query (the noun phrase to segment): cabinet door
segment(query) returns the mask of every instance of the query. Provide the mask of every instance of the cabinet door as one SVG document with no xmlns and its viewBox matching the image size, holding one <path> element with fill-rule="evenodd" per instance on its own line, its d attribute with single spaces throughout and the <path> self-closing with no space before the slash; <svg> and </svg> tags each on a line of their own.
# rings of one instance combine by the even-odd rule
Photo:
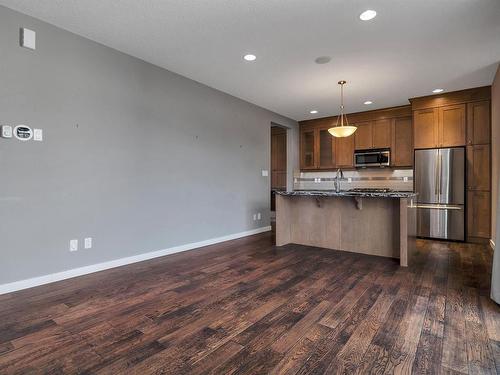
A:
<svg viewBox="0 0 500 375">
<path fill-rule="evenodd" d="M 354 134 L 355 144 L 355 150 L 364 150 L 373 148 L 372 127 L 372 122 L 362 122 L 355 124 L 358 128 Z"/>
<path fill-rule="evenodd" d="M 391 148 L 391 137 L 392 119 L 383 119 L 381 120 L 374 120 L 372 127 L 372 132 L 373 148 L 377 149 L 382 148 Z"/>
<path fill-rule="evenodd" d="M 310 130 L 303 130 L 300 137 L 301 139 L 301 145 L 300 149 L 301 159 L 301 169 L 315 169 L 316 165 L 315 156 L 315 133 L 314 128 Z"/>
<path fill-rule="evenodd" d="M 286 188 L 286 156 L 287 152 L 286 143 L 286 131 L 281 132 L 277 133 L 271 135 L 271 188 Z"/>
<path fill-rule="evenodd" d="M 467 185 L 469 190 L 479 190 L 490 191 L 490 145 L 475 145 L 467 147 Z"/>
<path fill-rule="evenodd" d="M 336 163 L 336 167 L 342 167 L 346 168 L 354 166 L 354 135 L 350 135 L 352 136 L 346 137 L 336 138 L 335 141 L 336 145 L 335 146 L 336 153 L 335 157 Z"/>
<path fill-rule="evenodd" d="M 424 110 L 420 110 L 414 111 L 413 123 L 414 135 L 414 148 L 433 148 L 438 146 L 438 109 L 426 109 Z"/>
<path fill-rule="evenodd" d="M 405 118 L 396 118 L 393 122 L 393 142 L 391 155 L 392 159 L 392 165 L 404 167 L 413 165 L 413 153 L 412 130 L 412 117 L 407 117 Z"/>
<path fill-rule="evenodd" d="M 477 237 L 489 239 L 490 237 L 490 218 L 491 214 L 490 207 L 490 192 L 478 191 L 469 191 L 467 200 L 468 206 L 467 232 L 469 237 Z"/>
<path fill-rule="evenodd" d="M 466 124 L 465 117 L 465 107 L 464 103 L 459 105 L 452 105 L 439 108 L 439 147 L 449 147 L 465 145 Z"/>
<path fill-rule="evenodd" d="M 318 167 L 321 169 L 328 169 L 334 168 L 334 138 L 328 131 L 328 129 L 318 129 L 318 150 L 319 148 L 318 155 L 319 153 L 318 160 Z"/>
<path fill-rule="evenodd" d="M 467 145 L 487 144 L 490 143 L 490 101 L 481 101 L 479 102 L 469 103 L 467 107 Z"/>
</svg>

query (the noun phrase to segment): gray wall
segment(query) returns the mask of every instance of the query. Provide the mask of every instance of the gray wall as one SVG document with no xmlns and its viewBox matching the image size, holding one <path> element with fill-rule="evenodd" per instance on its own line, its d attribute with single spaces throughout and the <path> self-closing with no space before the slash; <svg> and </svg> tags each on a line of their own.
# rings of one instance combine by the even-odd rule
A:
<svg viewBox="0 0 500 375">
<path fill-rule="evenodd" d="M 23 124 L 44 130 L 44 142 L 28 142 L 0 139 L 0 284 L 11 282 L 152 251 L 241 232 L 269 225 L 269 178 L 261 177 L 261 170 L 270 167 L 270 122 L 291 127 L 289 141 L 294 143 L 289 162 L 290 171 L 298 165 L 298 126 L 296 122 L 193 81 L 22 14 L 0 7 L 0 124 Z M 19 48 L 19 27 L 26 27 L 37 31 L 37 51 Z M 82 239 L 87 236 L 94 237 L 94 249 L 82 250 Z M 80 239 L 80 251 L 69 253 L 69 241 L 72 237 Z M 261 221 L 252 221 L 252 214 L 260 211 L 264 215 Z"/>
</svg>

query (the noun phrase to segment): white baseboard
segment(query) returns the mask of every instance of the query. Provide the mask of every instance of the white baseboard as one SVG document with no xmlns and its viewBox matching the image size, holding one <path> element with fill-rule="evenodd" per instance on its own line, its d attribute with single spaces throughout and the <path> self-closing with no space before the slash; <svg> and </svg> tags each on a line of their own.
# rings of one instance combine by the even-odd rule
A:
<svg viewBox="0 0 500 375">
<path fill-rule="evenodd" d="M 143 261 L 163 256 L 202 247 L 227 241 L 244 237 L 272 230 L 270 225 L 246 231 L 210 239 L 203 241 L 177 246 L 171 248 L 150 252 L 128 257 L 77 268 L 55 273 L 9 283 L 0 285 L 0 295 L 16 291 L 46 284 L 71 278 L 109 269 L 121 266 Z"/>
<path fill-rule="evenodd" d="M 490 246 L 494 251 L 495 249 L 495 243 L 492 238 L 491 240 L 490 238 L 489 242 Z"/>
</svg>

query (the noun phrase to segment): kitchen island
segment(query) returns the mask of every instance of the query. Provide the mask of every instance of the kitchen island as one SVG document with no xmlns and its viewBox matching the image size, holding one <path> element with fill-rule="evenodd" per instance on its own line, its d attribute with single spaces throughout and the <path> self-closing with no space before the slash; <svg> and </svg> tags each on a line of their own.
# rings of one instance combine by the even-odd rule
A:
<svg viewBox="0 0 500 375">
<path fill-rule="evenodd" d="M 408 266 L 415 252 L 416 220 L 416 208 L 414 204 L 415 193 L 404 192 L 304 191 L 281 191 L 276 193 L 276 245 L 281 246 L 292 243 L 345 251 L 395 258 L 399 258 L 401 267 Z"/>
</svg>

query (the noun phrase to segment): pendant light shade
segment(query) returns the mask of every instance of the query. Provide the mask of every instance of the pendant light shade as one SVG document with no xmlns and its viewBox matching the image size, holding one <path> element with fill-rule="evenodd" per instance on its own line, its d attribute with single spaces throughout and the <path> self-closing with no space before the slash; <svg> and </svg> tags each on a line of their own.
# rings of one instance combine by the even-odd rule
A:
<svg viewBox="0 0 500 375">
<path fill-rule="evenodd" d="M 330 128 L 328 130 L 331 135 L 335 137 L 347 137 L 353 134 L 357 129 L 357 127 L 353 126 L 345 125 L 343 126 L 338 126 Z"/>
<path fill-rule="evenodd" d="M 357 130 L 356 126 L 349 125 L 347 117 L 344 113 L 343 92 L 343 85 L 347 82 L 343 80 L 338 82 L 341 87 L 341 99 L 340 114 L 337 118 L 336 126 L 328 129 L 328 131 L 332 136 L 337 137 L 347 137 L 353 134 Z M 340 126 L 339 124 L 340 121 Z"/>
</svg>

